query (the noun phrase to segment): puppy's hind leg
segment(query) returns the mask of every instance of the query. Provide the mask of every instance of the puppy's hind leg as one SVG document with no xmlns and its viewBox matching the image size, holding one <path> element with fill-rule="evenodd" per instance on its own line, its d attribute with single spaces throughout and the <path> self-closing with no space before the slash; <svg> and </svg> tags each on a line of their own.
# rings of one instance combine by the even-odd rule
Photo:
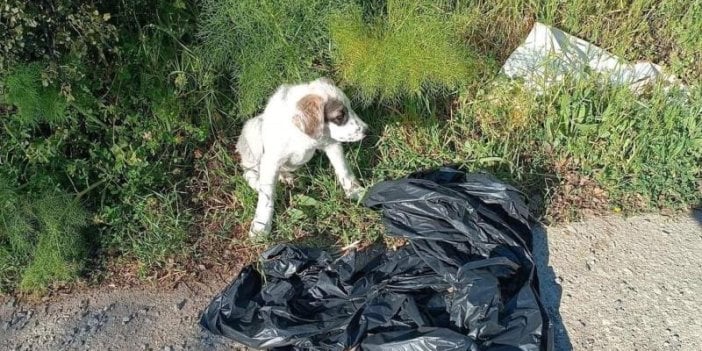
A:
<svg viewBox="0 0 702 351">
<path fill-rule="evenodd" d="M 261 117 L 256 117 L 246 122 L 236 145 L 236 149 L 240 156 L 242 169 L 244 170 L 244 178 L 252 189 L 258 190 L 259 186 L 259 164 L 262 156 L 263 150 L 261 139 Z"/>
<path fill-rule="evenodd" d="M 275 187 L 279 169 L 276 157 L 266 154 L 261 161 L 257 205 L 253 221 L 249 231 L 249 236 L 254 237 L 260 234 L 266 234 L 270 233 L 273 216 L 275 197 Z"/>
</svg>

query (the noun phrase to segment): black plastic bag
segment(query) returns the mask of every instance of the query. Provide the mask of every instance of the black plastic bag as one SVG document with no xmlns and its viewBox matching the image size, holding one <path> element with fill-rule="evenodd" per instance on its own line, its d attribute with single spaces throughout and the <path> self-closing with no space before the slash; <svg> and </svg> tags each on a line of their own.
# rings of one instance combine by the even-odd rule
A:
<svg viewBox="0 0 702 351">
<path fill-rule="evenodd" d="M 381 210 L 389 235 L 407 238 L 408 244 L 396 252 L 376 247 L 338 257 L 324 251 L 278 244 L 262 254 L 260 271 L 251 266 L 244 268 L 234 282 L 212 301 L 202 316 L 200 323 L 205 329 L 251 347 L 281 350 L 343 350 L 355 347 L 368 351 L 409 350 L 552 350 L 553 344 L 550 323 L 539 299 L 535 265 L 531 255 L 531 233 L 528 210 L 520 193 L 512 187 L 484 174 L 466 174 L 450 167 L 433 171 L 414 174 L 405 179 L 380 183 L 370 189 L 364 201 L 365 206 Z"/>
</svg>

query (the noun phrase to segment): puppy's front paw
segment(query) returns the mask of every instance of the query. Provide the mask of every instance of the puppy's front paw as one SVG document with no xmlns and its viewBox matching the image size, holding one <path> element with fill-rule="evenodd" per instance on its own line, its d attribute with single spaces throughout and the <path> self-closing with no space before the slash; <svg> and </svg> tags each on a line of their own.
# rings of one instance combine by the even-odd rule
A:
<svg viewBox="0 0 702 351">
<path fill-rule="evenodd" d="M 250 227 L 249 233 L 248 233 L 250 238 L 255 238 L 264 235 L 268 235 L 270 232 L 271 228 L 270 224 L 260 223 L 262 222 L 253 221 Z"/>
<path fill-rule="evenodd" d="M 345 190 L 346 197 L 351 200 L 356 201 L 360 201 L 363 197 L 365 194 L 366 189 L 359 185 L 358 183 L 354 183 L 352 186 Z"/>
<path fill-rule="evenodd" d="M 279 181 L 288 186 L 292 186 L 294 183 L 294 177 L 291 173 L 285 172 L 281 172 L 279 175 Z"/>
</svg>

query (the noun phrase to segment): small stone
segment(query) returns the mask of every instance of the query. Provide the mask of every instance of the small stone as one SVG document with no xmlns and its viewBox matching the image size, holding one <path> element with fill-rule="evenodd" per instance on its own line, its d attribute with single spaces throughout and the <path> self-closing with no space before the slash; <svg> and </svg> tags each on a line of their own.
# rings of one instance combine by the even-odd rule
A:
<svg viewBox="0 0 702 351">
<path fill-rule="evenodd" d="M 8 322 L 4 322 L 2 326 L 3 331 L 7 331 L 11 325 L 9 321 Z"/>
<path fill-rule="evenodd" d="M 88 325 L 91 327 L 95 327 L 99 325 L 100 324 L 100 320 L 98 316 L 97 316 L 88 320 Z"/>
<path fill-rule="evenodd" d="M 178 311 L 182 309 L 185 305 L 187 301 L 187 299 L 182 299 L 182 300 L 175 305 L 175 306 Z"/>
<path fill-rule="evenodd" d="M 129 323 L 131 321 L 132 317 L 131 315 L 127 316 L 126 316 L 122 318 L 122 323 L 125 324 Z"/>
<path fill-rule="evenodd" d="M 110 310 L 114 307 L 114 305 L 116 304 L 112 303 L 108 305 L 103 308 L 103 312 L 106 312 Z"/>
<path fill-rule="evenodd" d="M 6 306 L 10 308 L 13 308 L 17 306 L 17 303 L 15 298 L 11 298 L 6 302 Z"/>
<path fill-rule="evenodd" d="M 26 312 L 22 311 L 20 311 L 15 314 L 10 323 L 12 325 L 18 324 L 26 315 Z"/>
</svg>

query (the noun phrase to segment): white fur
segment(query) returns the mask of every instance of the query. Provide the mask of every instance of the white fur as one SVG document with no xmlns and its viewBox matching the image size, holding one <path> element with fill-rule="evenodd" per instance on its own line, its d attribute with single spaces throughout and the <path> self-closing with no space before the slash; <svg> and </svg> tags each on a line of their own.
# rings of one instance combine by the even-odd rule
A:
<svg viewBox="0 0 702 351">
<path fill-rule="evenodd" d="M 260 233 L 270 233 L 274 206 L 275 185 L 276 180 L 291 182 L 290 173 L 309 161 L 317 150 L 323 150 L 329 159 L 348 198 L 357 198 L 362 194 L 362 189 L 346 162 L 341 143 L 359 141 L 364 137 L 367 126 L 350 107 L 350 102 L 343 92 L 326 79 L 322 78 L 305 84 L 280 86 L 269 100 L 263 113 L 247 121 L 237 143 L 237 151 L 240 155 L 245 178 L 250 186 L 259 192 L 255 215 L 248 235 L 254 236 Z M 296 105 L 302 98 L 310 94 L 320 96 L 325 102 L 334 99 L 341 101 L 346 106 L 348 121 L 343 125 L 325 122 L 322 134 L 317 138 L 309 137 L 294 124 L 294 116 L 301 114 Z"/>
</svg>

